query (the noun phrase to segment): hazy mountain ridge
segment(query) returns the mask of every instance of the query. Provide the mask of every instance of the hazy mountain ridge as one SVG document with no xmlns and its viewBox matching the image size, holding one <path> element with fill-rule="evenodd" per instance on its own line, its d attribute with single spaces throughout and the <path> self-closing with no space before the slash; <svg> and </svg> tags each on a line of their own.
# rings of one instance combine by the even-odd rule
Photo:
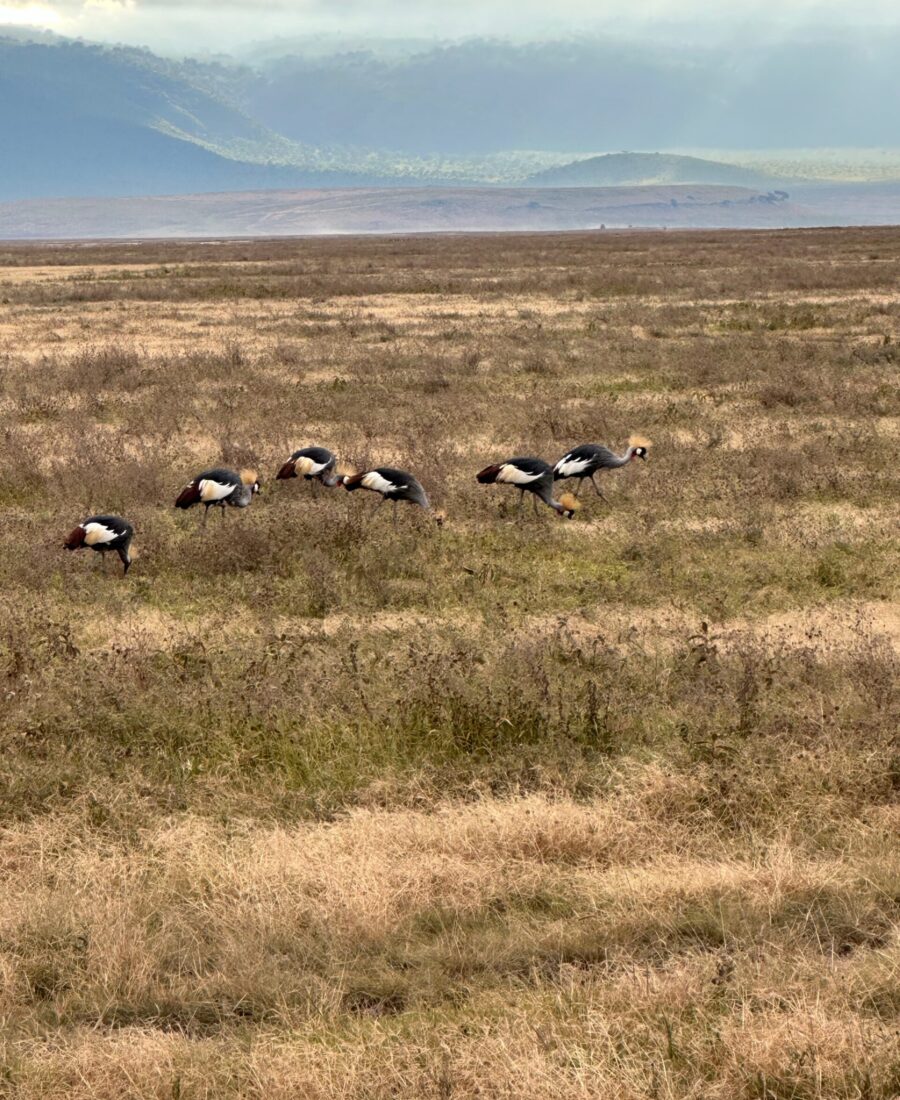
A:
<svg viewBox="0 0 900 1100">
<path fill-rule="evenodd" d="M 393 57 L 365 50 L 325 55 L 294 55 L 265 61 L 260 80 L 247 88 L 251 113 L 280 133 L 316 145 L 339 138 L 347 143 L 410 153 L 471 152 L 509 148 L 549 149 L 577 153 L 590 149 L 783 146 L 900 144 L 896 121 L 900 99 L 895 73 L 900 36 L 890 31 L 877 40 L 860 36 L 762 43 L 742 40 L 720 49 L 680 48 L 608 39 L 516 43 L 481 39 L 436 45 L 429 50 Z"/>
<path fill-rule="evenodd" d="M 438 45 L 392 43 L 386 51 L 327 52 L 321 44 L 305 52 L 273 58 L 271 49 L 254 65 L 224 59 L 172 60 L 142 49 L 106 47 L 37 33 L 0 37 L 0 140 L 3 150 L 0 199 L 73 195 L 143 195 L 278 188 L 353 186 L 610 186 L 646 183 L 703 183 L 778 188 L 778 177 L 755 168 L 662 153 L 591 155 L 585 151 L 621 146 L 651 148 L 722 135 L 722 120 L 757 110 L 791 118 L 817 90 L 804 87 L 794 100 L 784 97 L 779 65 L 773 62 L 761 95 L 747 96 L 759 58 L 750 51 L 740 61 L 698 49 L 681 56 L 660 48 L 604 40 L 521 44 L 481 39 Z M 893 86 L 885 93 L 881 53 L 876 51 L 862 95 L 881 94 L 880 109 L 892 108 L 899 95 Z M 833 115 L 839 129 L 858 105 L 858 95 Z M 869 122 L 853 117 L 854 134 Z"/>
<path fill-rule="evenodd" d="M 270 62 L 249 91 L 248 107 L 257 118 L 291 138 L 319 144 L 339 133 L 347 143 L 417 155 L 440 151 L 461 154 L 516 148 L 540 148 L 574 152 L 631 143 L 650 115 L 658 120 L 652 143 L 674 132 L 677 122 L 671 107 L 672 83 L 686 84 L 690 96 L 702 94 L 702 84 L 695 84 L 696 66 L 687 66 L 654 51 L 645 55 L 619 43 L 559 42 L 519 45 L 489 39 L 435 46 L 427 51 L 392 59 L 364 51 L 322 57 L 290 56 Z"/>
</svg>

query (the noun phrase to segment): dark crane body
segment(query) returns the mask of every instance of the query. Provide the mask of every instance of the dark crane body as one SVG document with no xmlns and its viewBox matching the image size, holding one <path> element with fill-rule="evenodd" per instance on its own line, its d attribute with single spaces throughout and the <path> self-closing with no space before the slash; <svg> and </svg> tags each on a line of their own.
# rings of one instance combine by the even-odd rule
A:
<svg viewBox="0 0 900 1100">
<path fill-rule="evenodd" d="M 215 468 L 202 473 L 192 480 L 183 490 L 175 502 L 175 508 L 188 509 L 199 504 L 204 504 L 203 520 L 205 524 L 209 508 L 215 506 L 221 507 L 223 518 L 226 506 L 243 508 L 249 505 L 254 495 L 260 491 L 259 482 L 254 471 L 245 471 L 241 473 L 225 468 Z"/>
<path fill-rule="evenodd" d="M 396 506 L 398 502 L 405 501 L 420 507 L 432 515 L 439 524 L 443 522 L 443 517 L 433 512 L 432 507 L 420 482 L 407 471 L 389 467 L 379 467 L 353 475 L 346 475 L 341 479 L 345 489 L 351 492 L 361 488 L 379 493 L 383 501 L 393 502 L 393 524 L 396 528 Z"/>
<path fill-rule="evenodd" d="M 107 552 L 115 550 L 123 565 L 123 575 L 127 572 L 131 563 L 130 546 L 134 533 L 132 525 L 121 517 L 113 515 L 94 515 L 85 520 L 70 533 L 64 544 L 65 548 L 71 551 L 83 548 L 89 548 L 100 553 L 103 561 Z"/>
<path fill-rule="evenodd" d="M 638 458 L 646 460 L 649 443 L 633 436 L 626 451 L 621 455 L 617 455 L 605 446 L 594 444 L 587 444 L 576 447 L 561 458 L 553 468 L 553 480 L 562 480 L 573 478 L 579 480 L 575 492 L 577 498 L 583 479 L 588 478 L 593 485 L 597 495 L 605 499 L 595 479 L 595 475 L 601 470 L 621 468 Z"/>
<path fill-rule="evenodd" d="M 300 477 L 312 483 L 314 493 L 317 481 L 329 488 L 340 484 L 341 478 L 336 474 L 337 459 L 333 452 L 323 447 L 312 446 L 296 450 L 279 470 L 275 480 L 284 480 Z"/>
<path fill-rule="evenodd" d="M 528 456 L 519 456 L 498 464 L 486 467 L 476 475 L 476 480 L 482 484 L 510 484 L 517 488 L 520 494 L 518 504 L 520 509 L 526 491 L 533 494 L 535 512 L 538 500 L 568 519 L 572 517 L 577 506 L 572 499 L 557 501 L 552 496 L 554 478 L 552 469 L 549 464 L 539 458 Z"/>
</svg>

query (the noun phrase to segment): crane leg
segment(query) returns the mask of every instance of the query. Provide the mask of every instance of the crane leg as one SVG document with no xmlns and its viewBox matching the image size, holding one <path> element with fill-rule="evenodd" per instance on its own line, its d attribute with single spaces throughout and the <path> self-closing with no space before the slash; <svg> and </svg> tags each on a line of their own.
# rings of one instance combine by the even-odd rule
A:
<svg viewBox="0 0 900 1100">
<path fill-rule="evenodd" d="M 312 481 L 312 494 L 315 499 L 318 494 L 317 483 L 317 479 L 313 478 Z"/>
<path fill-rule="evenodd" d="M 581 488 L 583 483 L 583 479 L 577 479 L 577 484 L 573 494 L 577 500 Z"/>
<path fill-rule="evenodd" d="M 202 526 L 205 526 L 208 518 L 209 505 L 205 505 L 204 510 L 203 517 L 201 523 Z"/>
<path fill-rule="evenodd" d="M 517 506 L 517 510 L 521 511 L 523 505 L 524 497 L 524 489 L 518 489 L 519 495 Z"/>
<path fill-rule="evenodd" d="M 538 515 L 537 496 L 534 494 L 532 498 L 533 502 L 533 510 L 536 517 Z"/>
<path fill-rule="evenodd" d="M 604 495 L 599 488 L 595 480 L 595 476 L 592 474 L 590 479 L 594 487 L 596 493 L 599 497 L 605 501 L 606 499 Z"/>
</svg>

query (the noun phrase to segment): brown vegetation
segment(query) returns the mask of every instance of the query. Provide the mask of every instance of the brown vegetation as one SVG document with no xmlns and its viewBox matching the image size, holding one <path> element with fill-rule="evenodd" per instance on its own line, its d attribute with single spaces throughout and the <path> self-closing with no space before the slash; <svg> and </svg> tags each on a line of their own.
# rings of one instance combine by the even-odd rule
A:
<svg viewBox="0 0 900 1100">
<path fill-rule="evenodd" d="M 818 233 L 570 236 L 3 246 L 0 274 L 0 616 L 2 829 L 0 836 L 0 1097 L 666 1097 L 681 1100 L 890 1100 L 900 1094 L 900 923 L 897 545 L 900 234 L 870 230 Z M 602 477 L 608 505 L 585 492 L 575 520 L 514 515 L 515 494 L 480 490 L 475 471 L 518 452 L 555 459 L 576 442 L 621 444 L 636 430 L 654 440 L 649 461 Z M 347 465 L 396 464 L 414 471 L 448 521 L 441 530 L 405 507 L 397 533 L 374 500 L 273 477 L 293 448 L 330 445 Z M 248 510 L 200 521 L 171 507 L 189 477 L 216 463 L 259 468 L 264 490 Z M 61 549 L 67 531 L 92 511 L 120 512 L 135 524 L 135 562 L 127 578 Z"/>
</svg>

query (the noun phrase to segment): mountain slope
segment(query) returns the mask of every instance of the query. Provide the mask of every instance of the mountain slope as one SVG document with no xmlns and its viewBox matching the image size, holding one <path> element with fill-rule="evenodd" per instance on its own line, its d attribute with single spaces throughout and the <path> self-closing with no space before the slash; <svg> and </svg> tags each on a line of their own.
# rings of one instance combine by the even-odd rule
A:
<svg viewBox="0 0 900 1100">
<path fill-rule="evenodd" d="M 261 163 L 265 149 L 287 143 L 221 97 L 178 74 L 177 68 L 142 50 L 109 50 L 70 41 L 51 45 L 0 38 L 0 199 L 46 196 L 130 195 L 255 187 L 294 186 L 367 182 L 362 174 L 326 172 L 287 165 Z M 240 160 L 222 154 L 230 148 L 248 149 L 256 158 Z"/>
<path fill-rule="evenodd" d="M 740 166 L 688 156 L 655 153 L 616 153 L 592 157 L 535 173 L 526 181 L 526 185 L 554 187 L 635 186 L 649 184 L 711 184 L 755 187 L 777 182 L 761 173 Z"/>
</svg>

